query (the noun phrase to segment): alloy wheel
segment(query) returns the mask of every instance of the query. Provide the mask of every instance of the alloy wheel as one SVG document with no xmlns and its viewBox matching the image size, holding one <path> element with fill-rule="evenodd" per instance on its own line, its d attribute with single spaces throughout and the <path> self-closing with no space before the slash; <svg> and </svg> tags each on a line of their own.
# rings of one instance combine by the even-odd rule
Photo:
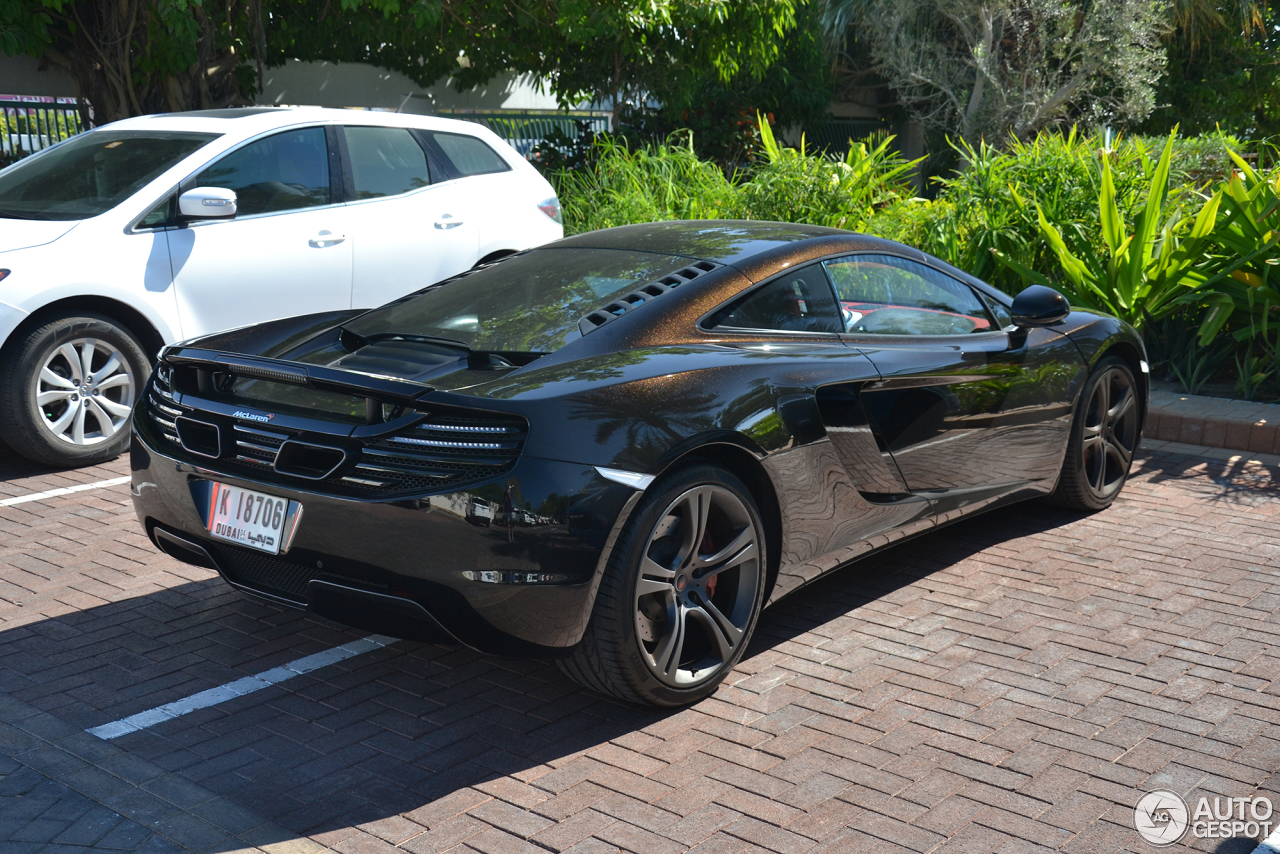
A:
<svg viewBox="0 0 1280 854">
<path fill-rule="evenodd" d="M 1102 374 L 1095 385 L 1085 416 L 1081 446 L 1083 455 L 1083 472 L 1090 491 L 1100 500 L 1108 500 L 1121 488 L 1129 471 L 1138 440 L 1138 412 L 1134 385 L 1130 374 L 1112 366 Z"/>
<path fill-rule="evenodd" d="M 703 485 L 684 492 L 667 507 L 645 545 L 635 595 L 635 627 L 641 655 L 653 676 L 670 687 L 688 688 L 713 678 L 739 652 L 751 623 L 761 577 L 761 532 L 746 505 L 731 491 L 719 486 Z"/>
<path fill-rule="evenodd" d="M 43 426 L 61 440 L 77 446 L 88 446 L 110 440 L 126 425 L 134 400 L 136 380 L 126 358 L 116 347 L 99 338 L 78 338 L 59 345 L 45 358 L 36 381 L 36 402 L 43 419 Z"/>
</svg>

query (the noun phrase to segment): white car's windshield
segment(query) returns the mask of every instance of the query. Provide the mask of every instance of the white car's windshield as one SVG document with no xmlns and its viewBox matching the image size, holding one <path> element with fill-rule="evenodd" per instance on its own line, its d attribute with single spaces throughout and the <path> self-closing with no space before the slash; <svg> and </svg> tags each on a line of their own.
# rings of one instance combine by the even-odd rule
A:
<svg viewBox="0 0 1280 854">
<path fill-rule="evenodd" d="M 55 220 L 79 220 L 98 215 L 109 210 L 188 155 L 217 138 L 219 134 L 154 131 L 101 130 L 85 133 L 0 171 L 0 218 Z"/>
</svg>

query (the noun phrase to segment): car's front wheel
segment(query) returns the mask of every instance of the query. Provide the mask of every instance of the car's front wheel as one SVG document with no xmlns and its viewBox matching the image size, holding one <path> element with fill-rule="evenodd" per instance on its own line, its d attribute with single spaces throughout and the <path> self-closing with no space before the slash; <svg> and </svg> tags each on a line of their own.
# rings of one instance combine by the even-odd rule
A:
<svg viewBox="0 0 1280 854">
<path fill-rule="evenodd" d="M 665 706 L 683 705 L 709 696 L 742 656 L 761 609 L 767 563 L 764 530 L 758 510 L 749 490 L 729 472 L 701 464 L 665 478 L 652 486 L 620 533 L 603 575 L 589 627 L 573 655 L 560 663 L 567 674 L 584 686 L 629 702 Z"/>
<path fill-rule="evenodd" d="M 65 467 L 93 464 L 112 459 L 128 448 L 130 411 L 146 380 L 148 361 L 134 334 L 119 322 L 101 315 L 85 313 L 48 320 L 14 342 L 0 370 L 0 435 L 15 452 L 36 462 Z"/>
<path fill-rule="evenodd" d="M 1118 357 L 1110 356 L 1101 360 L 1086 381 L 1072 425 L 1066 456 L 1057 487 L 1051 497 L 1054 503 L 1072 509 L 1089 512 L 1104 509 L 1112 503 L 1126 482 L 1141 435 L 1141 414 L 1138 383 L 1128 365 Z"/>
</svg>

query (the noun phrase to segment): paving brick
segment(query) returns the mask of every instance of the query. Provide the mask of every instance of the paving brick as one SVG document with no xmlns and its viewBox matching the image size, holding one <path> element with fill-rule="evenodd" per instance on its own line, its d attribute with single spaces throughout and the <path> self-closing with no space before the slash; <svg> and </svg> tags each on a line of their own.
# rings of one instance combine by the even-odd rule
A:
<svg viewBox="0 0 1280 854">
<path fill-rule="evenodd" d="M 408 642 L 107 744 L 81 730 L 354 639 L 358 634 L 239 596 L 211 574 L 152 552 L 122 491 L 0 510 L 0 686 L 0 749 L 57 779 L 0 757 L 0 849 L 17 853 L 22 826 L 61 845 L 125 851 L 175 844 L 98 803 L 166 822 L 194 843 L 230 834 L 241 844 L 335 850 L 482 851 L 662 852 L 865 851 L 1109 851 L 1139 844 L 1125 824 L 1137 791 L 1158 786 L 1242 795 L 1269 785 L 1280 757 L 1280 690 L 1272 685 L 1280 659 L 1280 589 L 1270 568 L 1280 564 L 1278 464 L 1153 443 L 1113 508 L 1084 518 L 1029 503 L 956 524 L 817 582 L 764 614 L 750 654 L 712 700 L 675 713 L 626 709 L 579 691 L 547 663 L 506 660 Z M 15 468 L 0 456 L 0 495 L 127 473 L 127 461 L 65 476 Z M 1159 415 L 1176 439 L 1187 424 L 1216 437 L 1217 413 Z M 305 834 L 246 826 L 276 815 Z"/>
</svg>

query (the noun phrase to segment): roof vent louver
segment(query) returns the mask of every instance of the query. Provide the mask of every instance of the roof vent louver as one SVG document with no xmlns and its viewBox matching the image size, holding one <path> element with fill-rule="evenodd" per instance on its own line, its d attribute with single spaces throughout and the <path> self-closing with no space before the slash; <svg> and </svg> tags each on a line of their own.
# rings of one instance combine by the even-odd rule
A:
<svg viewBox="0 0 1280 854">
<path fill-rule="evenodd" d="M 707 261 L 700 261 L 643 286 L 589 313 L 580 319 L 578 323 L 580 334 L 584 336 L 613 320 L 630 312 L 685 283 L 717 269 L 723 265 Z"/>
</svg>

